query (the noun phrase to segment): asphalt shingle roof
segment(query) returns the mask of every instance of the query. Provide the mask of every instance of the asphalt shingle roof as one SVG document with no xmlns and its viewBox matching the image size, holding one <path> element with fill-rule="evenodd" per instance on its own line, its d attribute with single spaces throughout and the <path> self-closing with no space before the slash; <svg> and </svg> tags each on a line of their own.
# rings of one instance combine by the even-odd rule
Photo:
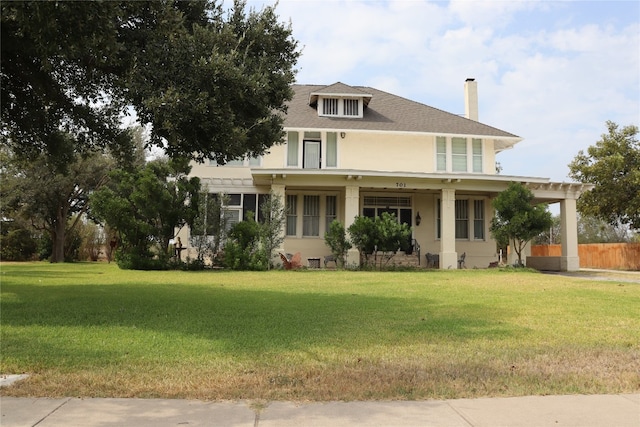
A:
<svg viewBox="0 0 640 427">
<path fill-rule="evenodd" d="M 332 85 L 293 85 L 294 97 L 288 104 L 288 110 L 285 120 L 284 126 L 290 128 L 364 130 L 429 133 L 437 134 L 454 134 L 480 136 L 499 138 L 518 138 L 517 136 L 502 130 L 395 95 L 369 87 L 355 86 L 349 86 L 342 83 L 336 83 Z M 364 111 L 364 118 L 322 117 L 317 114 L 313 94 L 324 94 L 372 95 L 368 104 Z"/>
</svg>

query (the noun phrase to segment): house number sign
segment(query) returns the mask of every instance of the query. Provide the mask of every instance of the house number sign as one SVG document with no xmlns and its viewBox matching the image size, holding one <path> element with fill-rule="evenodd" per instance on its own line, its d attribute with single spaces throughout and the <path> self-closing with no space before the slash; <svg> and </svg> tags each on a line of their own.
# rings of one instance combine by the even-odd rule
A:
<svg viewBox="0 0 640 427">
<path fill-rule="evenodd" d="M 406 183 L 404 182 L 396 182 L 396 187 L 399 188 L 406 188 Z"/>
</svg>

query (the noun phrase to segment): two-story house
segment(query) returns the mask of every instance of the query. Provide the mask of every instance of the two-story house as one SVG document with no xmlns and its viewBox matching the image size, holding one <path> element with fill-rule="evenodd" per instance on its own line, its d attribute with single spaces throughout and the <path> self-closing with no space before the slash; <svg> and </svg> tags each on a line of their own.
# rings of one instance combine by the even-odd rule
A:
<svg viewBox="0 0 640 427">
<path fill-rule="evenodd" d="M 499 175 L 496 171 L 496 155 L 518 143 L 522 138 L 478 121 L 477 83 L 471 78 L 464 83 L 466 113 L 463 117 L 369 87 L 357 87 L 339 83 L 328 85 L 293 85 L 294 96 L 289 104 L 284 126 L 286 137 L 282 144 L 274 145 L 263 157 L 234 161 L 220 167 L 214 163 L 194 165 L 191 174 L 199 177 L 209 193 L 225 193 L 229 195 L 228 214 L 232 221 L 242 221 L 249 211 L 256 212 L 264 196 L 272 191 L 287 207 L 285 239 L 281 252 L 292 253 L 300 252 L 303 259 L 331 254 L 324 241 L 324 234 L 332 220 L 339 219 L 347 228 L 358 214 L 373 217 L 387 211 L 412 227 L 413 237 L 423 252 L 438 254 L 440 269 L 457 268 L 459 254 L 466 253 L 466 266 L 484 268 L 498 259 L 496 245 L 488 231 L 493 212 L 491 200 L 512 181 L 526 183 L 540 202 L 561 202 L 563 256 L 551 268 L 574 270 L 579 268 L 577 246 L 576 199 L 584 188 L 582 184 L 553 183 L 544 178 Z M 358 251 L 350 250 L 349 263 L 358 263 Z M 189 230 L 182 230 L 182 239 L 189 242 Z"/>
</svg>

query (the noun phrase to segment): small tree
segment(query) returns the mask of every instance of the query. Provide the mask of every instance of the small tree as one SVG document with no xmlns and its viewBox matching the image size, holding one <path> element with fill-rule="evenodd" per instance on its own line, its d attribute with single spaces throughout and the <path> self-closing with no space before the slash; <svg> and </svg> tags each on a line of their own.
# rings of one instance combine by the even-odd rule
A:
<svg viewBox="0 0 640 427">
<path fill-rule="evenodd" d="M 347 229 L 350 236 L 350 240 L 355 248 L 360 252 L 360 263 L 364 262 L 368 262 L 369 256 L 371 254 L 375 251 L 376 242 L 375 240 L 376 236 L 374 220 L 371 218 L 363 216 L 358 216 L 351 225 Z"/>
<path fill-rule="evenodd" d="M 119 233 L 118 266 L 127 269 L 161 269 L 168 268 L 168 260 L 172 254 L 169 250 L 169 240 L 174 237 L 175 229 L 192 223 L 197 213 L 200 184 L 199 178 L 187 178 L 191 166 L 183 159 L 172 159 L 168 161 L 160 159 L 149 163 L 143 168 L 131 172 L 123 170 L 115 170 L 110 174 L 111 182 L 94 193 L 91 198 L 93 214 Z"/>
<path fill-rule="evenodd" d="M 250 217 L 245 220 L 234 224 L 229 233 L 229 237 L 225 245 L 224 263 L 225 267 L 234 270 L 266 270 L 269 263 L 266 253 L 260 243 L 260 238 L 261 226 L 254 219 Z"/>
<path fill-rule="evenodd" d="M 353 244 L 365 258 L 367 263 L 369 254 L 379 251 L 384 252 L 380 262 L 380 268 L 382 268 L 382 263 L 391 259 L 388 253 L 395 252 L 400 249 L 406 249 L 408 244 L 411 233 L 410 227 L 406 224 L 397 222 L 395 215 L 384 212 L 380 216 L 373 219 L 365 217 L 356 217 L 355 221 L 348 229 Z"/>
<path fill-rule="evenodd" d="M 260 239 L 262 247 L 269 259 L 268 266 L 269 270 L 272 266 L 272 259 L 274 250 L 280 246 L 284 240 L 283 228 L 286 220 L 286 209 L 281 199 L 271 192 L 260 206 L 260 210 L 262 217 L 260 227 Z"/>
<path fill-rule="evenodd" d="M 537 205 L 532 204 L 534 196 L 532 192 L 522 184 L 512 182 L 507 189 L 499 194 L 493 202 L 493 206 L 497 213 L 491 222 L 490 230 L 495 240 L 502 246 L 513 242 L 513 247 L 518 257 L 518 264 L 523 266 L 522 253 L 528 242 L 551 227 L 553 223 L 551 214 L 545 204 Z"/>
<path fill-rule="evenodd" d="M 344 267 L 346 263 L 346 255 L 349 249 L 353 247 L 346 236 L 346 231 L 342 223 L 337 220 L 333 220 L 330 225 L 328 230 L 325 234 L 325 243 L 330 247 L 332 254 L 335 258 L 336 262 L 339 267 Z"/>
</svg>

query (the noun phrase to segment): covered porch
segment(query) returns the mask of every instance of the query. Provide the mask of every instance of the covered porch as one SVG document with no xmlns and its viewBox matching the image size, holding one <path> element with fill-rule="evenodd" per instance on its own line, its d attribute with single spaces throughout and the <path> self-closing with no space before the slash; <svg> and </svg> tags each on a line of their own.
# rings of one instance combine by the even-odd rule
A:
<svg viewBox="0 0 640 427">
<path fill-rule="evenodd" d="M 529 256 L 528 266 L 547 270 L 572 271 L 579 269 L 577 238 L 576 201 L 580 193 L 588 188 L 581 184 L 553 183 L 546 179 L 511 176 L 467 174 L 433 174 L 339 170 L 276 170 L 254 169 L 252 173 L 255 185 L 267 187 L 286 204 L 288 196 L 296 194 L 302 197 L 308 194 L 335 194 L 337 199 L 335 216 L 347 229 L 358 215 L 377 216 L 383 211 L 393 213 L 412 228 L 412 239 L 420 250 L 420 267 L 428 266 L 425 254 L 437 255 L 439 269 L 486 268 L 499 261 L 499 251 L 489 232 L 489 225 L 493 215 L 492 200 L 513 181 L 521 182 L 529 187 L 539 203 L 559 203 L 561 212 L 563 252 L 557 259 L 541 259 Z M 291 253 L 300 252 L 303 259 L 323 257 L 331 253 L 324 243 L 324 229 L 321 224 L 317 235 L 287 234 L 281 251 Z M 359 264 L 360 255 L 356 248 L 348 252 L 348 264 Z M 320 202 L 320 216 L 328 214 Z M 299 201 L 299 211 L 307 208 Z M 299 220 L 302 229 L 305 218 Z M 465 263 L 459 262 L 464 253 Z"/>
</svg>

